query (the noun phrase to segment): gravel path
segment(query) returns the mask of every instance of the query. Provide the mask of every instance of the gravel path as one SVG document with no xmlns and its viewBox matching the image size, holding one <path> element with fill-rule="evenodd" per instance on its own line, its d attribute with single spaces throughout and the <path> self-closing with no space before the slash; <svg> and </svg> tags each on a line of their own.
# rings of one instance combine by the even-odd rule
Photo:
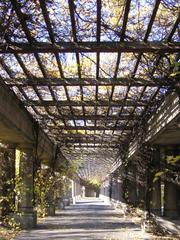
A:
<svg viewBox="0 0 180 240">
<path fill-rule="evenodd" d="M 124 218 L 122 214 L 119 213 L 103 202 L 98 199 L 83 199 L 75 205 L 67 207 L 66 210 L 61 211 L 57 212 L 56 216 L 52 217 L 47 217 L 42 223 L 38 224 L 37 229 L 32 230 L 28 231 L 23 231 L 20 236 L 17 237 L 16 240 L 55 240 L 59 239 L 70 240 L 88 240 L 92 239 L 97 240 L 130 240 L 141 239 L 148 240 L 152 238 L 149 235 L 142 232 L 139 224 L 134 222 L 133 219 L 128 219 Z"/>
</svg>

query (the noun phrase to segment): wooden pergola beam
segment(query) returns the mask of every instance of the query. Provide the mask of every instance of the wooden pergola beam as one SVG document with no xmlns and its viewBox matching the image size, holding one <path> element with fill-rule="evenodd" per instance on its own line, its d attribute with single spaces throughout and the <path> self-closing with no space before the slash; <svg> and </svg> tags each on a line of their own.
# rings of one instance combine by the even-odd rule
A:
<svg viewBox="0 0 180 240">
<path fill-rule="evenodd" d="M 153 53 L 157 54 L 170 53 L 180 52 L 180 43 L 178 42 L 133 42 L 127 42 L 101 42 L 100 43 L 94 42 L 57 42 L 53 44 L 44 42 L 37 42 L 32 44 L 28 43 L 20 43 L 14 42 L 8 43 L 0 43 L 0 53 L 68 53 L 91 52 L 121 52 L 144 53 Z"/>
<path fill-rule="evenodd" d="M 111 126 L 64 126 L 52 127 L 52 129 L 57 130 L 55 129 L 60 130 L 68 130 L 70 131 L 75 130 L 97 130 L 101 131 L 106 130 L 117 130 L 121 131 L 122 129 L 126 129 L 124 130 L 128 131 L 132 130 L 132 127 L 121 125 L 122 126 L 115 126 L 117 127 Z"/>
<path fill-rule="evenodd" d="M 125 37 L 125 33 L 127 25 L 129 12 L 130 8 L 131 0 L 126 0 L 126 4 L 125 6 L 123 19 L 123 23 L 120 35 L 120 42 L 123 42 Z M 116 66 L 114 76 L 116 78 L 118 73 L 119 67 L 121 56 L 121 52 L 118 53 L 118 54 Z M 113 96 L 114 87 L 112 90 L 112 94 Z"/>
<path fill-rule="evenodd" d="M 102 100 L 94 101 L 68 101 L 64 100 L 60 101 L 51 101 L 47 100 L 42 101 L 34 100 L 29 100 L 27 101 L 23 101 L 24 105 L 29 106 L 45 106 L 43 107 L 50 106 L 103 106 L 109 106 L 109 101 Z M 118 100 L 116 101 L 112 101 L 110 102 L 110 106 L 130 106 L 145 106 L 149 103 L 147 101 L 125 100 L 127 101 L 122 100 Z"/>
<path fill-rule="evenodd" d="M 156 16 L 156 14 L 158 10 L 159 5 L 161 0 L 156 0 L 152 14 L 148 24 L 146 32 L 143 40 L 145 41 L 143 42 L 147 42 L 149 35 L 151 31 L 154 20 Z M 142 56 L 142 54 L 141 52 L 137 59 L 132 75 L 133 76 L 135 76 L 136 73 Z"/>
<path fill-rule="evenodd" d="M 88 120 L 92 121 L 99 120 L 129 120 L 129 119 L 132 120 L 137 120 L 139 117 L 136 115 L 131 116 L 129 115 L 110 115 L 106 116 L 100 115 L 58 115 L 54 116 L 52 116 L 54 120 L 58 120 L 62 119 L 67 120 L 85 120 L 89 121 Z M 49 119 L 50 118 L 46 116 L 43 118 L 45 118 Z"/>
<path fill-rule="evenodd" d="M 20 86 L 24 87 L 29 86 L 105 86 L 112 86 L 110 85 L 117 86 L 125 86 L 129 85 L 134 87 L 143 86 L 149 86 L 153 87 L 158 86 L 169 86 L 176 83 L 178 81 L 179 81 L 177 77 L 175 78 L 166 77 L 160 78 L 154 78 L 150 80 L 145 79 L 141 78 L 97 78 L 99 79 L 91 78 L 80 78 L 82 79 L 76 78 L 34 78 L 32 77 L 31 79 L 21 78 L 14 78 L 12 79 L 8 78 L 3 80 L 10 86 Z"/>
<path fill-rule="evenodd" d="M 116 144 L 117 145 L 106 144 L 102 144 L 104 145 L 100 144 L 96 145 L 96 143 L 90 145 L 86 144 L 81 145 L 83 144 L 75 145 L 71 144 L 67 144 L 64 146 L 68 148 L 79 149 L 84 149 L 82 148 L 87 149 L 92 149 L 90 148 L 94 149 L 96 148 L 99 149 L 97 148 L 104 149 L 108 149 L 108 150 L 112 148 L 113 149 L 118 148 L 120 147 Z"/>
<path fill-rule="evenodd" d="M 92 134 L 79 134 L 81 133 L 77 134 L 78 133 L 73 134 L 59 133 L 59 134 L 58 138 L 61 139 L 73 139 L 78 138 L 78 139 L 82 138 L 86 138 L 91 139 L 95 137 L 95 139 L 102 139 L 102 134 L 96 134 L 98 133 Z M 113 137 L 116 138 L 120 135 L 105 134 L 107 133 L 103 134 L 104 138 L 105 139 L 107 139 L 105 140 L 112 138 L 113 140 Z"/>
<path fill-rule="evenodd" d="M 64 139 L 64 141 L 61 141 L 61 142 L 69 144 L 70 143 L 74 144 L 78 143 L 83 144 L 89 144 L 93 143 L 100 144 L 107 144 L 107 146 L 110 142 L 109 141 L 100 139 L 101 140 L 95 140 L 94 142 L 94 139 L 89 140 L 83 139 L 67 139 L 69 140 Z M 112 146 L 113 145 L 117 145 L 117 142 L 115 141 L 111 141 Z"/>
</svg>

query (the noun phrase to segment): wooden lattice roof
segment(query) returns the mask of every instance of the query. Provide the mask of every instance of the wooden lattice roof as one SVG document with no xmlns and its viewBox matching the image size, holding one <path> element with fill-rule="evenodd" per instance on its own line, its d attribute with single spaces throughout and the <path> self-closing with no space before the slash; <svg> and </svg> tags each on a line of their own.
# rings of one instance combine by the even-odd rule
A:
<svg viewBox="0 0 180 240">
<path fill-rule="evenodd" d="M 175 89 L 178 78 L 173 75 L 175 63 L 179 61 L 180 46 L 179 39 L 179 28 L 180 16 L 178 6 L 178 0 L 149 0 L 145 1 L 127 0 L 112 1 L 104 0 L 91 1 L 85 0 L 78 1 L 68 0 L 9 0 L 0 2 L 0 80 L 6 83 L 16 94 L 28 110 L 44 129 L 53 141 L 64 147 L 73 148 L 118 148 L 123 144 L 127 144 L 135 133 L 138 125 L 148 117 L 167 92 Z"/>
</svg>

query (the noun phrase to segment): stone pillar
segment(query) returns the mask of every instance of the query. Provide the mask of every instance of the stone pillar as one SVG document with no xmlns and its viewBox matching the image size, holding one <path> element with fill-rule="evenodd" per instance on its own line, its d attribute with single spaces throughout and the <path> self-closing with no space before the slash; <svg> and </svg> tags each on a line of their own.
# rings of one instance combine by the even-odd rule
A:
<svg viewBox="0 0 180 240">
<path fill-rule="evenodd" d="M 1 204 L 1 215 L 4 216 L 5 216 L 9 214 L 15 210 L 15 199 L 14 190 L 15 184 L 14 186 L 15 176 L 15 145 L 11 144 L 12 145 L 4 145 L 4 148 L 2 148 L 0 163 L 1 167 L 0 166 L 1 176 L 1 195 L 4 199 Z"/>
<path fill-rule="evenodd" d="M 115 193 L 114 199 L 117 201 L 119 198 L 119 188 L 118 181 L 116 178 L 114 189 L 114 195 Z"/>
<path fill-rule="evenodd" d="M 4 160 L 3 153 L 4 155 L 3 150 L 4 149 L 0 148 L 0 198 L 2 201 L 1 197 L 3 196 L 3 188 L 4 182 L 3 178 L 4 172 Z M 3 214 L 3 202 L 1 202 L 0 207 L 0 219 L 2 218 Z"/>
<path fill-rule="evenodd" d="M 136 173 L 137 169 L 136 171 L 136 166 L 134 165 L 130 162 L 129 163 L 125 170 L 126 178 L 124 180 L 125 192 L 125 196 L 127 203 L 132 204 L 130 205 L 136 206 L 137 202 L 137 190 Z"/>
<path fill-rule="evenodd" d="M 55 188 L 57 187 L 53 182 L 53 184 L 49 182 L 48 184 L 48 188 L 46 189 L 45 196 L 45 200 L 47 205 L 46 206 L 46 212 L 48 216 L 54 216 L 55 214 Z M 41 171 L 43 175 L 47 181 L 52 178 L 53 178 L 53 172 L 52 168 L 44 168 L 46 169 L 41 169 Z M 60 183 L 59 182 L 59 187 L 61 187 Z M 62 195 L 61 198 L 63 201 Z"/>
<path fill-rule="evenodd" d="M 21 181 L 20 188 L 20 193 L 18 205 L 18 212 L 21 213 L 17 216 L 17 220 L 19 221 L 22 228 L 33 228 L 36 224 L 36 215 L 33 209 L 33 190 L 34 192 L 33 185 L 33 179 L 34 181 L 33 172 L 34 157 L 33 154 L 33 145 L 29 144 L 24 144 L 19 146 L 20 153 L 19 166 L 19 176 Z"/>
<path fill-rule="evenodd" d="M 118 179 L 118 201 L 123 202 L 124 201 L 123 196 L 122 182 L 122 179 Z"/>
<path fill-rule="evenodd" d="M 7 206 L 7 214 L 14 212 L 15 208 L 15 190 L 14 192 L 15 186 L 15 170 L 16 152 L 16 145 L 14 144 L 8 144 L 7 149 L 8 155 L 7 172 L 7 181 L 8 179 L 7 187 L 6 191 L 9 197 L 9 202 Z"/>
<path fill-rule="evenodd" d="M 166 180 L 165 184 L 164 193 L 164 215 L 167 217 L 178 217 L 178 200 L 177 187 L 174 183 L 168 182 Z"/>
<path fill-rule="evenodd" d="M 76 186 L 76 195 L 79 200 L 80 194 L 80 185 L 77 181 Z"/>
<path fill-rule="evenodd" d="M 151 208 L 151 212 L 156 215 L 161 216 L 161 184 L 160 180 L 158 180 L 154 183 L 153 184 L 152 192 L 152 196 L 151 203 L 152 201 Z"/>
<path fill-rule="evenodd" d="M 115 200 L 115 183 L 113 178 L 112 180 L 112 186 L 111 184 L 112 189 L 111 200 Z"/>
<path fill-rule="evenodd" d="M 145 186 L 141 184 L 139 184 L 138 187 L 138 207 L 142 209 L 144 209 L 145 205 L 145 193 L 146 189 L 145 191 Z"/>
<path fill-rule="evenodd" d="M 151 200 L 150 209 L 152 213 L 156 215 L 161 216 L 161 182 L 160 178 L 155 181 L 155 182 L 153 181 L 155 176 L 156 170 L 156 168 L 159 168 L 160 162 L 160 150 L 157 146 L 156 148 L 153 152 L 153 157 L 152 164 L 155 170 L 153 174 L 152 175 L 152 180 L 151 178 L 152 183 Z"/>
<path fill-rule="evenodd" d="M 75 187 L 75 182 L 76 181 L 72 180 L 72 194 L 73 204 L 77 203 L 76 202 L 75 189 L 76 185 Z"/>
<path fill-rule="evenodd" d="M 127 185 L 128 191 L 128 199 L 129 203 L 135 206 L 136 206 L 137 196 L 137 188 L 136 183 L 137 182 L 133 181 L 128 180 L 128 187 Z"/>
<path fill-rule="evenodd" d="M 180 217 L 180 186 L 178 184 L 177 188 L 178 196 L 178 214 Z"/>
<path fill-rule="evenodd" d="M 55 206 L 54 193 L 54 189 L 50 189 L 48 193 L 47 194 L 47 206 L 48 204 L 47 208 L 47 212 L 48 216 L 55 216 Z"/>
</svg>

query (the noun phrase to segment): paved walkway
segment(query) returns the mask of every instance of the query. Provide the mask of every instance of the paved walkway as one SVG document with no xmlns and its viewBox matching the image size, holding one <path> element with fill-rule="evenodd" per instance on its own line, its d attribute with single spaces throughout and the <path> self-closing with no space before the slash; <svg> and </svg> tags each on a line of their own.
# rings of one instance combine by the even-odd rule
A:
<svg viewBox="0 0 180 240">
<path fill-rule="evenodd" d="M 142 232 L 140 228 L 140 225 L 130 220 L 126 219 L 119 213 L 118 213 L 99 199 L 85 199 L 80 201 L 75 205 L 67 207 L 66 210 L 61 211 L 57 213 L 55 217 L 47 217 L 42 223 L 38 224 L 37 229 L 22 232 L 20 236 L 15 239 L 20 240 L 55 240 L 59 239 L 70 240 L 105 240 L 133 240 L 142 239 L 147 240 L 151 239 L 148 235 Z"/>
</svg>

